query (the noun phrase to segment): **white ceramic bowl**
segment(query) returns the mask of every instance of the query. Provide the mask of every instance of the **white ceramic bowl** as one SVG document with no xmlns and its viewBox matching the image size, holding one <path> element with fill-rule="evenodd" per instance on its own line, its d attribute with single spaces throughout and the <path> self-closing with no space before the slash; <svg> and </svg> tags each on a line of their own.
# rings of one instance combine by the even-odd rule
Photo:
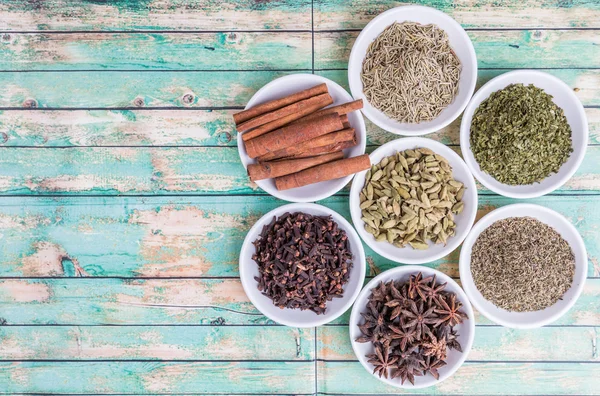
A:
<svg viewBox="0 0 600 396">
<path fill-rule="evenodd" d="M 564 315 L 574 304 L 582 292 L 587 274 L 587 255 L 584 243 L 576 228 L 562 215 L 554 211 L 539 205 L 527 204 L 513 204 L 496 209 L 479 220 L 465 240 L 461 250 L 459 267 L 462 286 L 473 305 L 483 316 L 503 326 L 521 329 L 536 328 L 549 324 Z M 570 245 L 575 256 L 576 265 L 574 278 L 572 286 L 559 301 L 552 306 L 540 311 L 526 312 L 512 312 L 499 308 L 489 301 L 485 299 L 476 287 L 473 280 L 470 268 L 472 247 L 482 232 L 493 223 L 504 218 L 526 216 L 532 217 L 554 228 Z"/>
<path fill-rule="evenodd" d="M 456 235 L 448 239 L 447 245 L 429 243 L 429 250 L 417 250 L 409 246 L 402 248 L 397 247 L 385 241 L 377 242 L 374 236 L 364 229 L 365 224 L 362 219 L 362 212 L 360 208 L 360 193 L 364 186 L 367 171 L 359 172 L 353 181 L 350 193 L 350 211 L 355 228 L 365 243 L 378 254 L 396 262 L 407 264 L 420 264 L 430 262 L 441 258 L 447 255 L 457 248 L 467 235 L 473 224 L 477 211 L 477 188 L 474 180 L 464 161 L 450 148 L 440 143 L 427 138 L 413 137 L 397 139 L 381 146 L 370 155 L 371 163 L 374 165 L 378 163 L 385 157 L 393 155 L 400 151 L 423 147 L 429 148 L 447 159 L 452 168 L 454 178 L 464 184 L 466 188 L 463 198 L 465 206 L 463 212 L 455 217 L 456 225 Z"/>
<path fill-rule="evenodd" d="M 251 99 L 247 104 L 246 109 L 270 100 L 283 97 L 314 86 L 323 83 L 327 84 L 329 92 L 333 99 L 333 106 L 353 101 L 352 96 L 338 84 L 324 77 L 310 74 L 292 74 L 274 80 L 262 87 Z M 290 202 L 312 202 L 330 197 L 351 181 L 354 175 L 350 175 L 343 178 L 335 179 L 293 189 L 281 191 L 277 190 L 273 179 L 260 180 L 256 182 L 258 186 L 271 195 Z M 365 153 L 366 143 L 366 129 L 363 117 L 359 111 L 355 111 L 348 114 L 349 122 L 356 132 L 357 140 L 357 145 L 344 150 L 345 157 L 354 157 Z M 238 150 L 240 158 L 245 168 L 256 161 L 248 157 L 243 144 L 242 134 L 238 134 Z"/>
<path fill-rule="evenodd" d="M 359 343 L 354 340 L 363 334 L 357 326 L 363 322 L 360 312 L 365 312 L 370 294 L 372 289 L 377 287 L 380 282 L 386 282 L 392 280 L 408 281 L 411 274 L 422 272 L 424 278 L 435 274 L 437 283 L 447 282 L 446 291 L 455 293 L 458 299 L 463 305 L 462 310 L 468 315 L 468 319 L 453 328 L 459 333 L 458 339 L 463 351 L 448 350 L 447 365 L 439 369 L 439 381 L 430 375 L 422 376 L 416 376 L 414 385 L 407 381 L 402 385 L 400 378 L 388 379 L 374 375 L 378 379 L 390 385 L 401 388 L 414 389 L 436 385 L 452 375 L 462 365 L 469 353 L 473 343 L 475 331 L 475 324 L 474 313 L 466 294 L 454 280 L 442 272 L 427 267 L 413 266 L 401 266 L 386 271 L 373 278 L 364 288 L 356 300 L 351 313 L 349 328 L 351 341 L 354 352 L 362 365 L 369 373 L 373 374 L 373 366 L 367 360 L 366 355 L 374 353 L 374 349 L 371 343 Z"/>
<path fill-rule="evenodd" d="M 365 254 L 360 239 L 349 222 L 336 212 L 326 207 L 315 204 L 288 204 L 275 209 L 266 214 L 257 221 L 247 234 L 241 249 L 239 263 L 240 278 L 244 289 L 247 295 L 256 308 L 266 316 L 276 322 L 285 325 L 295 327 L 311 327 L 318 326 L 328 323 L 337 318 L 350 308 L 363 286 L 366 272 L 366 263 Z M 342 298 L 335 298 L 327 303 L 325 314 L 318 315 L 310 310 L 288 309 L 282 309 L 274 305 L 272 300 L 265 296 L 258 290 L 255 276 L 259 276 L 258 265 L 252 259 L 255 249 L 253 243 L 259 236 L 264 225 L 269 224 L 274 217 L 278 217 L 287 212 L 302 212 L 314 215 L 325 216 L 331 215 L 333 220 L 346 232 L 350 243 L 350 248 L 353 254 L 353 265 L 348 283 L 344 287 L 344 293 Z"/>
<path fill-rule="evenodd" d="M 478 90 L 469 103 L 463 115 L 460 130 L 460 144 L 463 157 L 471 171 L 480 183 L 489 189 L 504 196 L 514 198 L 534 198 L 550 193 L 564 184 L 578 169 L 585 155 L 588 137 L 588 124 L 586 114 L 583 106 L 570 87 L 559 79 L 547 73 L 533 70 L 519 70 L 503 74 L 489 81 Z M 551 175 L 538 183 L 520 186 L 513 186 L 501 183 L 482 170 L 474 157 L 470 147 L 470 128 L 473 115 L 480 104 L 494 92 L 504 88 L 509 85 L 520 83 L 525 85 L 532 84 L 553 96 L 553 102 L 562 109 L 572 130 L 572 137 L 573 151 L 568 161 L 560 168 L 558 173 Z"/>
<path fill-rule="evenodd" d="M 401 135 L 412 136 L 422 135 L 434 132 L 448 125 L 458 117 L 470 100 L 475 88 L 477 76 L 477 62 L 475 50 L 469 37 L 460 24 L 444 13 L 429 7 L 419 6 L 402 6 L 388 10 L 374 18 L 362 31 L 354 43 L 349 60 L 348 76 L 350 89 L 354 98 L 358 99 L 362 98 L 364 102 L 363 112 L 373 123 L 390 132 Z M 453 102 L 434 120 L 417 124 L 401 123 L 392 119 L 377 109 L 370 105 L 363 92 L 363 84 L 360 76 L 363 62 L 369 46 L 382 32 L 386 28 L 395 22 L 417 22 L 423 24 L 435 24 L 447 33 L 452 48 L 460 60 L 462 65 L 459 83 L 459 91 Z"/>
</svg>

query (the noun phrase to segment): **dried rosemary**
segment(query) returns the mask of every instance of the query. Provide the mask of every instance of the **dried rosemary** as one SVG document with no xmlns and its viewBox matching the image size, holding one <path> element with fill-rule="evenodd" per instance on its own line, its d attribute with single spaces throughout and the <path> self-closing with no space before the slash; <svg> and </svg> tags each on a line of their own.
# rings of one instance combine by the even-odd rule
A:
<svg viewBox="0 0 600 396">
<path fill-rule="evenodd" d="M 370 44 L 362 66 L 361 78 L 363 85 L 363 91 L 370 104 L 395 120 L 405 123 L 418 123 L 435 119 L 445 108 L 451 104 L 458 92 L 458 85 L 461 69 L 461 63 L 451 47 L 446 32 L 432 24 L 427 25 L 411 22 L 391 24 Z"/>
<path fill-rule="evenodd" d="M 483 296 L 498 307 L 511 311 L 521 312 L 542 310 L 555 304 L 570 287 L 573 281 L 575 266 L 574 255 L 570 246 L 553 228 L 535 219 L 528 217 L 514 217 L 497 221 L 482 232 L 472 248 L 471 261 L 471 272 L 476 286 Z"/>
<path fill-rule="evenodd" d="M 552 100 L 552 96 L 533 85 L 514 84 L 493 93 L 481 103 L 473 115 L 470 140 L 471 149 L 482 170 L 501 183 L 512 185 L 524 185 L 538 182 L 558 171 L 568 159 L 572 151 L 571 130 L 563 111 Z"/>
</svg>

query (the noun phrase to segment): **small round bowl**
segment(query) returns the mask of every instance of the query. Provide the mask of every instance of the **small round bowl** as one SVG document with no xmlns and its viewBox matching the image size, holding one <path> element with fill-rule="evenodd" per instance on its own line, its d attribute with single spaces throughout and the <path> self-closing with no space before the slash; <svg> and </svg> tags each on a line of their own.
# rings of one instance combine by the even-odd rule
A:
<svg viewBox="0 0 600 396">
<path fill-rule="evenodd" d="M 469 103 L 463 115 L 460 130 L 460 144 L 463 157 L 469 168 L 479 182 L 487 188 L 496 193 L 511 198 L 530 198 L 539 197 L 549 193 L 560 187 L 576 172 L 584 158 L 587 146 L 588 134 L 588 124 L 586 114 L 583 106 L 570 87 L 559 79 L 551 75 L 540 71 L 528 70 L 519 70 L 502 74 L 483 85 L 473 97 Z M 532 84 L 553 96 L 553 102 L 562 109 L 572 130 L 572 139 L 573 151 L 567 162 L 560 168 L 558 172 L 549 176 L 540 182 L 528 185 L 514 186 L 501 183 L 488 174 L 482 171 L 473 154 L 470 147 L 470 130 L 473 114 L 482 102 L 494 92 L 516 83 L 527 85 Z"/>
<path fill-rule="evenodd" d="M 412 389 L 423 388 L 435 385 L 446 379 L 456 372 L 466 359 L 471 349 L 475 333 L 475 324 L 474 313 L 466 294 L 454 280 L 442 272 L 427 267 L 413 266 L 401 266 L 386 271 L 373 278 L 364 288 L 356 300 L 351 313 L 349 324 L 349 329 L 352 347 L 355 354 L 364 368 L 376 378 L 388 384 L 399 388 Z M 445 290 L 454 293 L 463 306 L 462 310 L 468 315 L 468 319 L 453 328 L 459 333 L 458 340 L 464 352 L 448 350 L 447 365 L 439 369 L 439 381 L 430 375 L 422 376 L 416 376 L 414 385 L 407 381 L 402 385 L 400 378 L 391 379 L 377 376 L 373 374 L 373 365 L 367 362 L 366 355 L 374 353 L 374 349 L 371 343 L 361 343 L 354 341 L 362 334 L 358 326 L 362 321 L 361 312 L 366 312 L 368 300 L 372 289 L 377 287 L 380 282 L 386 282 L 391 280 L 400 281 L 409 281 L 410 275 L 421 272 L 424 278 L 435 274 L 437 282 L 441 283 L 448 282 Z"/>
<path fill-rule="evenodd" d="M 272 210 L 259 219 L 249 231 L 243 243 L 240 254 L 239 267 L 241 281 L 246 294 L 258 310 L 270 319 L 278 323 L 289 326 L 302 328 L 319 326 L 331 322 L 348 310 L 358 295 L 364 283 L 366 271 L 366 263 L 365 254 L 360 239 L 349 222 L 336 212 L 326 207 L 315 204 L 288 204 Z M 287 212 L 304 212 L 312 215 L 327 216 L 331 215 L 332 219 L 346 232 L 350 243 L 350 248 L 353 254 L 353 265 L 348 283 L 344 285 L 343 297 L 334 299 L 327 302 L 325 314 L 318 315 L 310 310 L 288 309 L 282 309 L 274 305 L 273 301 L 264 295 L 258 290 L 255 276 L 259 276 L 258 265 L 252 259 L 255 249 L 253 242 L 260 236 L 263 226 L 269 224 L 274 217 L 278 217 Z"/>
<path fill-rule="evenodd" d="M 455 215 L 456 229 L 456 235 L 448 239 L 446 246 L 429 242 L 429 250 L 418 250 L 408 246 L 401 248 L 394 246 L 386 241 L 377 242 L 374 236 L 365 230 L 360 207 L 360 193 L 364 186 L 367 170 L 356 174 L 350 193 L 350 211 L 355 228 L 365 243 L 374 251 L 387 259 L 406 264 L 421 264 L 437 260 L 449 254 L 457 248 L 467 235 L 473 224 L 476 216 L 478 199 L 476 185 L 472 175 L 463 160 L 450 148 L 440 143 L 427 138 L 413 137 L 397 139 L 381 146 L 370 155 L 371 164 L 375 165 L 385 157 L 393 155 L 400 151 L 423 147 L 428 148 L 441 155 L 447 159 L 452 168 L 454 178 L 464 184 L 466 188 L 463 198 L 465 208 L 461 214 Z"/>
<path fill-rule="evenodd" d="M 292 74 L 274 80 L 262 87 L 250 100 L 245 109 L 251 108 L 256 105 L 306 89 L 322 83 L 326 83 L 333 100 L 333 106 L 353 101 L 352 96 L 338 84 L 324 77 L 311 74 Z M 331 196 L 340 190 L 351 181 L 354 175 L 350 175 L 342 178 L 326 181 L 293 189 L 281 191 L 277 190 L 273 179 L 268 179 L 257 181 L 257 185 L 269 194 L 280 199 L 292 202 L 312 202 L 327 198 Z M 366 128 L 362 114 L 358 111 L 354 111 L 348 114 L 349 122 L 356 132 L 357 145 L 344 150 L 345 158 L 358 156 L 365 153 L 366 145 Z M 245 168 L 256 161 L 248 157 L 242 139 L 242 134 L 238 134 L 238 150 L 241 161 Z"/>
<path fill-rule="evenodd" d="M 513 204 L 494 210 L 479 220 L 465 240 L 460 255 L 459 269 L 462 286 L 473 305 L 483 316 L 505 327 L 524 329 L 536 328 L 549 324 L 558 319 L 572 307 L 582 292 L 587 275 L 587 252 L 583 241 L 577 230 L 565 217 L 554 211 L 539 205 L 527 204 Z M 489 301 L 485 299 L 476 287 L 474 283 L 470 268 L 472 247 L 481 233 L 488 227 L 497 221 L 511 217 L 524 217 L 526 216 L 534 218 L 554 228 L 570 245 L 575 256 L 575 273 L 571 287 L 557 303 L 543 310 L 528 312 L 512 312 L 499 308 Z"/>
<path fill-rule="evenodd" d="M 353 45 L 349 60 L 348 77 L 351 92 L 355 99 L 363 99 L 364 104 L 363 113 L 376 125 L 392 133 L 408 136 L 419 136 L 437 131 L 448 125 L 458 117 L 470 100 L 475 88 L 477 76 L 477 58 L 472 42 L 467 34 L 460 24 L 444 13 L 429 7 L 419 6 L 401 6 L 389 10 L 377 16 L 363 29 Z M 379 110 L 371 106 L 363 92 L 363 85 L 360 77 L 363 63 L 369 46 L 383 31 L 394 22 L 415 22 L 423 24 L 435 24 L 446 32 L 452 48 L 460 60 L 462 67 L 460 75 L 458 93 L 453 102 L 433 120 L 416 124 L 401 123 L 389 117 Z"/>
</svg>

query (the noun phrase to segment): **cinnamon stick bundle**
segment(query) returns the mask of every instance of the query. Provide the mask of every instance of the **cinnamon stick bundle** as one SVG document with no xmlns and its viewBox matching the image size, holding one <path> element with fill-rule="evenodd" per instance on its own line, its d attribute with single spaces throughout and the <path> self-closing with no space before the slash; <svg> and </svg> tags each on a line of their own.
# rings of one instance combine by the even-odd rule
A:
<svg viewBox="0 0 600 396">
<path fill-rule="evenodd" d="M 314 96 L 291 104 L 273 111 L 265 113 L 242 123 L 238 124 L 236 128 L 238 132 L 243 132 L 287 116 L 298 113 L 307 107 L 312 107 L 321 103 L 333 103 L 333 100 L 328 92 L 320 95 Z"/>
<path fill-rule="evenodd" d="M 247 154 L 251 158 L 256 158 L 264 155 L 268 153 L 277 151 L 306 141 L 314 138 L 343 128 L 342 122 L 337 114 L 331 114 L 323 117 L 302 123 L 286 126 L 269 133 L 244 142 Z"/>
<path fill-rule="evenodd" d="M 301 187 L 307 185 L 323 181 L 331 180 L 347 176 L 371 168 L 370 158 L 366 153 L 359 156 L 335 161 L 316 166 L 296 173 L 275 178 L 275 184 L 278 190 L 284 190 Z"/>
<path fill-rule="evenodd" d="M 337 151 L 332 153 L 300 159 L 294 159 L 268 162 L 257 164 L 249 164 L 247 170 L 252 182 L 265 179 L 273 178 L 290 174 L 315 166 L 343 158 L 343 151 Z"/>
<path fill-rule="evenodd" d="M 332 99 L 330 95 L 318 95 L 314 105 L 306 105 L 297 112 L 274 120 L 242 134 L 242 139 L 246 141 L 274 130 L 314 112 L 332 103 Z"/>
<path fill-rule="evenodd" d="M 318 85 L 282 98 L 269 101 L 258 105 L 246 110 L 237 113 L 233 115 L 234 121 L 237 125 L 263 114 L 283 107 L 301 100 L 322 94 L 328 93 L 327 85 L 323 83 Z"/>
<path fill-rule="evenodd" d="M 349 128 L 326 134 L 298 144 L 289 146 L 277 151 L 270 152 L 262 156 L 258 157 L 258 161 L 262 162 L 287 157 L 294 156 L 297 154 L 309 151 L 318 147 L 334 145 L 343 142 L 351 142 L 356 143 L 355 129 Z"/>
</svg>

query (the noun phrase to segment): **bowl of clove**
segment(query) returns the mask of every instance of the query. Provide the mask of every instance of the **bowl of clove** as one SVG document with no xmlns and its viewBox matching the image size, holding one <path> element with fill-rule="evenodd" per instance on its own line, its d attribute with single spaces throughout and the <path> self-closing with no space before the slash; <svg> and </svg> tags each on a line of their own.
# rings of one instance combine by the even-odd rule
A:
<svg viewBox="0 0 600 396">
<path fill-rule="evenodd" d="M 283 205 L 271 211 L 258 220 L 247 234 L 240 253 L 239 268 L 242 285 L 249 299 L 260 312 L 275 322 L 292 327 L 312 327 L 329 323 L 348 310 L 358 295 L 363 285 L 366 271 L 365 254 L 360 239 L 349 222 L 333 210 L 317 204 L 298 204 Z"/>
<path fill-rule="evenodd" d="M 413 389 L 433 386 L 451 376 L 464 362 L 473 344 L 475 325 L 473 310 L 465 293 L 453 279 L 439 271 L 424 267 L 412 266 L 401 266 L 383 272 L 368 283 L 357 298 L 351 313 L 349 329 L 353 350 L 362 365 L 379 380 L 396 387 Z"/>
<path fill-rule="evenodd" d="M 473 225 L 477 210 L 477 191 L 474 179 L 463 160 L 453 150 L 442 144 L 427 138 L 412 137 L 394 140 L 383 145 L 371 154 L 371 169 L 357 174 L 352 184 L 350 195 L 350 209 L 353 222 L 363 241 L 377 253 L 391 260 L 406 264 L 421 264 L 439 259 L 451 253 L 460 245 Z"/>
</svg>

